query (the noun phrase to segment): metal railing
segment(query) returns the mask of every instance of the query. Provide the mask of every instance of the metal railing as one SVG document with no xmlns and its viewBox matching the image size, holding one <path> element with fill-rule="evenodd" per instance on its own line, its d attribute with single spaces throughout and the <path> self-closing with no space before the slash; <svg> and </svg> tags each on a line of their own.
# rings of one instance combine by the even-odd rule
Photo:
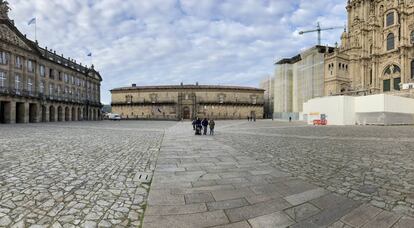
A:
<svg viewBox="0 0 414 228">
<path fill-rule="evenodd" d="M 24 97 L 38 99 L 44 100 L 57 101 L 75 103 L 89 104 L 90 105 L 99 106 L 101 105 L 100 101 L 89 100 L 85 98 L 81 98 L 68 95 L 58 95 L 52 94 L 50 95 L 36 91 L 33 91 L 17 89 L 6 87 L 1 87 L 0 85 L 0 95 L 16 96 L 20 97 Z"/>
</svg>

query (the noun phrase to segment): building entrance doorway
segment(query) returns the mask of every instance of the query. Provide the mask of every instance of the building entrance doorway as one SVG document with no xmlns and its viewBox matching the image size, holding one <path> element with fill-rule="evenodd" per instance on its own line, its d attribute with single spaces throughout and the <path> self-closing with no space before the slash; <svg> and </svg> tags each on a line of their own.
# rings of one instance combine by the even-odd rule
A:
<svg viewBox="0 0 414 228">
<path fill-rule="evenodd" d="M 0 101 L 0 123 L 6 123 L 6 102 Z"/>
<path fill-rule="evenodd" d="M 55 107 L 51 105 L 49 108 L 49 120 L 50 122 L 54 122 L 56 121 L 55 108 Z"/>
<path fill-rule="evenodd" d="M 16 123 L 25 123 L 25 114 L 26 116 L 25 109 L 25 104 L 20 102 L 16 102 L 16 113 L 15 111 L 16 116 L 15 117 Z"/>
<path fill-rule="evenodd" d="M 41 110 L 42 108 L 41 114 L 42 122 L 47 122 L 47 110 L 46 106 L 42 105 Z"/>
<path fill-rule="evenodd" d="M 37 122 L 37 104 L 31 104 L 33 103 L 29 104 L 29 121 L 30 123 L 34 123 Z"/>
<path fill-rule="evenodd" d="M 190 111 L 189 107 L 184 107 L 183 110 L 183 119 L 191 119 L 190 112 Z"/>
</svg>

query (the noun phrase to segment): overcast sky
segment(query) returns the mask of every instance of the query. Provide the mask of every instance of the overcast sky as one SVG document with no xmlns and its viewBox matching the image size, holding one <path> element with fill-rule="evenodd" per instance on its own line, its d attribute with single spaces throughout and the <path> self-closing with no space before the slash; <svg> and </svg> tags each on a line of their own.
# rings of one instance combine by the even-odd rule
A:
<svg viewBox="0 0 414 228">
<path fill-rule="evenodd" d="M 34 40 L 34 28 L 26 24 L 33 17 L 37 17 L 37 37 L 40 45 L 54 49 L 59 53 L 88 65 L 92 62 L 103 77 L 102 90 L 102 103 L 110 104 L 110 89 L 136 83 L 140 85 L 152 85 L 188 83 L 215 84 L 258 86 L 260 80 L 274 72 L 274 62 L 283 57 L 289 57 L 317 43 L 316 33 L 299 36 L 297 31 L 315 28 L 317 21 L 321 21 L 322 27 L 341 26 L 346 22 L 346 0 L 9 0 L 11 10 L 10 17 L 15 20 L 17 27 L 30 38 Z M 342 29 L 323 33 L 322 43 L 332 45 L 339 40 Z M 93 52 L 93 58 L 87 57 L 88 52 Z"/>
</svg>

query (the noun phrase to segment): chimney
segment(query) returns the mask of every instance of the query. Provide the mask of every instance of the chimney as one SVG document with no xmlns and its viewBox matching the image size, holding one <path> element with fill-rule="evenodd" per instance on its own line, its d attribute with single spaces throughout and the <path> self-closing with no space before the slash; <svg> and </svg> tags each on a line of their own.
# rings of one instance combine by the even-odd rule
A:
<svg viewBox="0 0 414 228">
<path fill-rule="evenodd" d="M 132 84 L 132 87 L 136 87 L 137 86 L 134 82 L 134 84 Z"/>
</svg>

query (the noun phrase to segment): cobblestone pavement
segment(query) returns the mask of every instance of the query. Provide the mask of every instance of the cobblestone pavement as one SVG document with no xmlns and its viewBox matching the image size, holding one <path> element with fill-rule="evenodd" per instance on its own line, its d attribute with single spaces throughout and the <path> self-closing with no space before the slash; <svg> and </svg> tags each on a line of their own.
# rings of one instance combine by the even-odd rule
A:
<svg viewBox="0 0 414 228">
<path fill-rule="evenodd" d="M 414 127 L 380 127 L 376 126 L 324 127 L 305 126 L 297 123 L 292 124 L 280 122 L 265 121 L 257 123 L 241 123 L 237 126 L 225 127 L 219 140 L 227 144 L 233 145 L 238 150 L 262 160 L 268 161 L 293 175 L 305 178 L 315 184 L 353 199 L 366 201 L 378 207 L 408 214 L 414 216 Z"/>
<path fill-rule="evenodd" d="M 395 128 L 389 127 L 309 127 L 299 123 L 290 123 L 263 121 L 253 123 L 235 121 L 217 122 L 217 135 L 213 137 L 209 136 L 194 136 L 188 123 L 180 123 L 166 132 L 159 156 L 150 191 L 143 224 L 145 228 L 160 227 L 270 227 L 341 227 L 414 227 L 414 219 L 404 214 L 411 215 L 411 205 L 408 200 L 412 190 L 409 182 L 413 180 L 412 169 L 412 131 L 410 127 Z"/>
<path fill-rule="evenodd" d="M 365 227 L 414 227 L 413 211 L 414 195 L 414 127 L 316 127 L 295 123 L 264 121 L 253 122 L 237 121 L 217 121 L 217 136 L 194 136 L 189 122 L 94 122 L 0 126 L 0 227 L 140 227 L 142 220 L 144 228 L 226 227 L 257 227 L 329 227 L 334 228 Z"/>
<path fill-rule="evenodd" d="M 151 174 L 154 168 L 157 156 L 164 133 L 164 129 L 175 124 L 167 122 L 81 122 L 75 123 L 20 125 L 0 125 L 0 227 L 97 227 L 136 227 L 140 225 L 144 207 L 149 188 L 145 173 Z"/>
</svg>

